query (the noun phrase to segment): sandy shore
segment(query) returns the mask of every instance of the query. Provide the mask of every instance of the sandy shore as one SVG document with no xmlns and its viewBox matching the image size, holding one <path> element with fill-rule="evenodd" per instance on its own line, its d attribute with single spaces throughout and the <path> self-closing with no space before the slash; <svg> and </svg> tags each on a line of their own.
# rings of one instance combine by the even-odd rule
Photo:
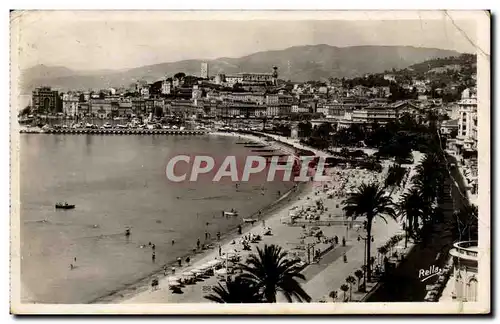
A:
<svg viewBox="0 0 500 324">
<path fill-rule="evenodd" d="M 259 242 L 251 245 L 251 251 L 243 251 L 240 243 L 240 238 L 229 238 L 221 244 L 222 253 L 236 253 L 240 255 L 243 261 L 249 253 L 255 253 L 257 247 L 261 247 L 267 244 L 275 244 L 307 261 L 312 261 L 313 255 L 308 256 L 304 250 L 297 249 L 299 245 L 313 244 L 316 250 L 322 255 L 318 262 L 311 262 L 303 271 L 307 282 L 313 282 L 322 276 L 323 271 L 333 262 L 339 259 L 343 253 L 351 249 L 355 240 L 350 240 L 349 235 L 357 238 L 357 234 L 351 234 L 360 228 L 349 229 L 344 225 L 340 223 L 344 221 L 341 209 L 341 201 L 343 197 L 332 197 L 331 193 L 339 184 L 339 179 L 335 174 L 341 170 L 334 168 L 329 170 L 331 177 L 327 183 L 309 183 L 301 195 L 290 199 L 270 214 L 264 224 L 257 224 L 243 231 L 241 236 L 252 235 L 261 235 L 263 239 Z M 153 290 L 149 289 L 112 302 L 135 303 L 202 303 L 207 301 L 204 297 L 212 288 L 218 284 L 218 280 L 213 276 L 195 284 L 185 286 L 180 294 L 172 293 L 168 287 L 168 278 L 169 274 L 165 277 L 160 275 L 159 289 Z M 337 236 L 340 242 L 344 237 L 349 241 L 344 248 L 339 244 L 334 247 L 330 241 L 320 241 L 306 233 L 316 224 L 304 219 L 298 220 L 306 227 L 289 225 L 291 211 L 315 206 L 316 201 L 321 201 L 327 209 L 317 220 L 321 222 L 337 222 L 337 225 L 320 227 L 325 237 L 330 238 Z M 219 257 L 218 248 L 198 258 L 188 267 L 176 270 L 176 275 L 199 267 Z M 308 290 L 314 300 L 318 300 L 323 294 L 322 289 L 315 289 L 314 293 Z M 262 142 L 264 139 L 254 136 L 236 134 L 241 138 Z M 262 236 L 265 226 L 272 228 L 273 236 Z M 235 136 L 229 132 L 215 135 Z M 270 145 L 279 146 L 279 143 L 271 142 Z M 350 177 L 351 170 L 345 170 Z M 287 143 L 299 147 L 295 143 Z M 316 296 L 316 291 L 320 294 Z"/>
<path fill-rule="evenodd" d="M 275 244 L 305 260 L 311 261 L 302 272 L 306 277 L 306 282 L 302 285 L 315 301 L 324 300 L 330 291 L 337 289 L 348 274 L 361 267 L 364 261 L 363 243 L 356 240 L 361 233 L 359 224 L 363 219 L 358 220 L 350 226 L 345 225 L 341 203 L 345 196 L 341 191 L 349 188 L 353 188 L 363 182 L 380 181 L 384 178 L 390 163 L 386 161 L 383 173 L 377 174 L 364 170 L 360 170 L 332 168 L 328 170 L 329 181 L 320 183 L 314 182 L 308 183 L 301 193 L 281 199 L 281 204 L 267 213 L 265 224 L 260 223 L 246 228 L 240 236 L 230 235 L 221 242 L 221 253 L 238 253 L 243 260 L 251 253 L 256 253 L 256 248 L 269 244 Z M 203 297 L 219 282 L 215 275 L 182 288 L 182 293 L 172 293 L 168 287 L 168 273 L 166 278 L 162 273 L 159 277 L 159 286 L 156 290 L 146 287 L 140 291 L 109 301 L 116 303 L 142 304 L 147 303 L 203 303 L 208 301 Z M 390 219 L 388 224 L 378 220 L 373 223 L 373 234 L 375 238 L 374 248 L 385 243 L 387 239 L 402 229 L 399 222 Z M 321 201 L 325 209 L 315 221 L 304 219 L 298 219 L 299 226 L 293 226 L 289 224 L 291 212 L 315 207 L 317 201 Z M 189 266 L 176 269 L 175 275 L 179 275 L 183 272 L 197 268 L 219 257 L 218 248 L 195 257 Z M 307 233 L 315 224 L 319 224 L 325 238 L 330 239 L 336 236 L 341 240 L 346 238 L 346 246 L 332 244 L 329 240 L 319 241 Z M 259 242 L 251 244 L 251 251 L 244 251 L 240 242 L 241 237 L 249 235 L 261 235 L 263 239 Z M 320 252 L 321 258 L 315 261 L 302 250 L 298 249 L 299 245 L 314 244 L 314 250 Z M 249 140 L 262 142 L 277 147 L 279 143 L 273 142 L 269 143 L 265 140 L 256 136 L 226 133 L 214 133 L 215 135 L 230 136 L 238 136 Z M 284 140 L 290 145 L 301 148 L 310 149 L 290 140 Z M 262 236 L 265 227 L 272 228 L 272 236 Z M 343 263 L 342 256 L 345 252 L 350 263 Z M 398 197 L 402 192 L 393 192 L 393 198 Z M 278 302 L 287 302 L 278 296 Z M 275 140 L 282 140 L 278 136 Z"/>
<path fill-rule="evenodd" d="M 211 248 L 189 253 L 182 257 L 183 267 L 179 267 L 172 263 L 166 266 L 169 269 L 175 265 L 178 274 L 183 271 L 197 267 L 205 263 L 207 259 L 214 259 L 213 255 L 218 254 L 218 245 L 223 247 L 239 236 L 237 232 L 237 227 L 225 233 L 222 233 L 220 242 L 212 242 Z M 91 302 L 92 303 L 118 303 L 145 292 L 149 289 L 151 282 L 153 278 L 164 278 L 164 274 L 162 268 L 138 281 L 114 291 Z M 299 183 L 297 187 L 286 192 L 278 199 L 274 202 L 261 210 L 261 216 L 257 212 L 248 218 L 255 218 L 264 219 L 267 227 L 268 219 L 273 217 L 278 211 L 290 205 L 290 203 L 311 192 L 311 183 Z M 276 143 L 269 143 L 261 138 L 255 136 L 231 133 L 222 133 L 214 132 L 207 136 L 225 136 L 238 137 L 246 140 L 265 144 L 275 149 L 290 154 L 294 153 L 288 147 L 280 145 Z M 260 222 L 253 225 L 247 224 L 242 225 L 243 234 L 247 232 L 252 228 L 258 228 Z M 189 267 L 185 266 L 185 260 L 188 255 L 191 261 Z"/>
</svg>

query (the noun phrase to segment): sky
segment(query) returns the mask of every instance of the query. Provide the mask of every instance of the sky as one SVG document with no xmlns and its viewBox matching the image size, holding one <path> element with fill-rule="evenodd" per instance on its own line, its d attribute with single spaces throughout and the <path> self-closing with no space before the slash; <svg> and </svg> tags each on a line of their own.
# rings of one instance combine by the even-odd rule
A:
<svg viewBox="0 0 500 324">
<path fill-rule="evenodd" d="M 311 15 L 275 14 L 231 16 L 224 12 L 218 17 L 210 16 L 205 12 L 198 15 L 179 15 L 169 12 L 74 12 L 40 11 L 36 12 L 24 12 L 11 19 L 11 25 L 18 29 L 19 59 L 20 67 L 25 68 L 40 64 L 52 66 L 63 66 L 77 70 L 124 69 L 159 63 L 191 59 L 214 59 L 220 57 L 238 57 L 261 51 L 284 49 L 293 46 L 323 44 L 341 47 L 361 45 L 402 45 L 448 49 L 463 52 L 474 52 L 476 22 L 463 16 L 451 20 L 449 14 L 436 12 L 431 16 L 421 12 L 410 15 L 401 15 L 402 19 L 394 14 L 389 16 L 365 15 L 360 14 L 354 18 L 336 15 Z"/>
</svg>

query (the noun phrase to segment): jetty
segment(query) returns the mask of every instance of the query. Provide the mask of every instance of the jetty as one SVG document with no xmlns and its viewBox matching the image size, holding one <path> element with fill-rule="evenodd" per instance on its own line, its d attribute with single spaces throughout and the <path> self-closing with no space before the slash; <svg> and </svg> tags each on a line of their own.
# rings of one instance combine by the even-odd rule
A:
<svg viewBox="0 0 500 324">
<path fill-rule="evenodd" d="M 52 134 L 62 134 L 79 135 L 83 134 L 102 135 L 203 135 L 209 132 L 205 130 L 183 130 L 161 129 L 102 129 L 80 128 L 62 128 L 60 129 L 50 129 L 38 131 L 30 129 L 21 129 L 19 133 Z"/>
</svg>

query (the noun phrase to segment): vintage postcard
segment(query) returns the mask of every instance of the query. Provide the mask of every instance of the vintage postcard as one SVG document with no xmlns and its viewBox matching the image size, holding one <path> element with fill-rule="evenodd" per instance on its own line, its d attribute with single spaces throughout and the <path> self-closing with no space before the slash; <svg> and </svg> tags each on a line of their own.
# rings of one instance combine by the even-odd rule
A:
<svg viewBox="0 0 500 324">
<path fill-rule="evenodd" d="M 40 11 L 11 11 L 11 312 L 17 314 L 368 314 L 409 313 L 434 314 L 485 314 L 490 312 L 490 12 L 482 11 Z"/>
</svg>

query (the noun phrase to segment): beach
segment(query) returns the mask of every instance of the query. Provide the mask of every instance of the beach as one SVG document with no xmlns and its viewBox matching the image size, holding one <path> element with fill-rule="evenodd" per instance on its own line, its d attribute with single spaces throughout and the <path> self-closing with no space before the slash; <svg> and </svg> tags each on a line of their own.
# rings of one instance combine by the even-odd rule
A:
<svg viewBox="0 0 500 324">
<path fill-rule="evenodd" d="M 182 288 L 182 293 L 173 293 L 169 288 L 169 282 L 173 276 L 181 277 L 183 273 L 201 268 L 215 260 L 223 261 L 225 255 L 238 255 L 243 262 L 249 253 L 256 253 L 257 246 L 261 248 L 266 244 L 277 244 L 290 254 L 307 261 L 307 265 L 302 272 L 307 280 L 302 283 L 304 288 L 311 296 L 315 302 L 323 301 L 328 298 L 329 292 L 338 289 L 348 275 L 363 265 L 364 243 L 357 238 L 364 233 L 361 228 L 363 217 L 354 222 L 346 221 L 341 210 L 341 202 L 345 197 L 341 190 L 352 190 L 362 182 L 383 181 L 389 164 L 386 160 L 383 173 L 377 174 L 363 170 L 346 170 L 335 167 L 328 170 L 330 179 L 327 183 L 317 182 L 310 182 L 302 194 L 291 199 L 268 215 L 265 224 L 259 223 L 243 231 L 241 235 L 229 237 L 221 243 L 221 254 L 215 249 L 202 255 L 190 264 L 175 268 L 175 274 L 168 268 L 166 274 L 158 274 L 154 277 L 160 282 L 157 289 L 145 286 L 141 291 L 134 294 L 123 295 L 108 302 L 137 304 L 146 303 L 202 303 L 208 301 L 204 298 L 218 282 L 217 276 L 205 277 L 194 284 L 189 284 Z M 397 221 L 389 219 L 387 224 L 379 218 L 373 222 L 373 236 L 372 255 L 376 255 L 376 248 L 386 243 L 389 238 L 401 231 L 401 224 Z M 244 238 L 253 237 L 261 235 L 262 240 L 252 244 L 249 251 L 243 250 L 242 242 Z M 323 232 L 319 240 L 310 230 L 316 226 Z M 302 217 L 291 223 L 291 215 L 297 214 L 297 211 L 304 211 Z M 314 246 L 309 256 L 300 246 Z M 395 190 L 392 197 L 399 197 L 403 190 Z M 243 138 L 258 140 L 255 136 L 237 135 Z M 286 302 L 282 296 L 278 295 L 278 302 Z M 270 227 L 272 235 L 263 235 Z M 335 236 L 340 240 L 338 244 L 332 242 Z M 342 257 L 345 253 L 349 261 L 345 263 Z M 345 247 L 340 242 L 344 237 L 346 241 Z M 315 208 L 318 204 L 322 205 L 321 210 Z M 317 251 L 320 258 L 313 258 Z"/>
</svg>

